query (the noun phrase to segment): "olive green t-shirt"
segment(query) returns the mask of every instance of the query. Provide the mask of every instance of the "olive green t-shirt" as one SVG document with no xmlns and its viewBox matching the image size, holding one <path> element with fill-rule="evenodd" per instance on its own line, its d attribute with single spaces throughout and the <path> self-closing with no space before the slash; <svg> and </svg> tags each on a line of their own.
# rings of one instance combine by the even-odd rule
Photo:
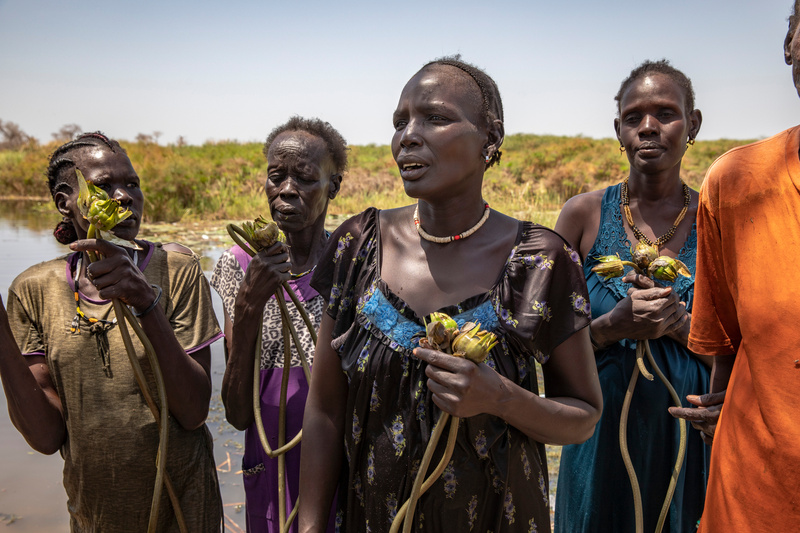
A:
<svg viewBox="0 0 800 533">
<path fill-rule="evenodd" d="M 117 325 L 107 331 L 108 350 L 102 350 L 96 333 L 82 320 L 78 332 L 71 331 L 76 311 L 74 273 L 79 260 L 75 253 L 33 266 L 16 278 L 9 289 L 8 316 L 16 341 L 24 355 L 40 354 L 44 356 L 63 407 L 67 433 L 61 452 L 64 459 L 64 485 L 67 493 L 72 532 L 142 532 L 147 530 L 155 478 L 159 430 L 137 384 Z M 163 250 L 160 244 L 150 243 L 140 267 L 148 281 L 161 287 L 163 294 L 158 305 L 163 309 L 181 346 L 190 353 L 206 346 L 222 336 L 213 311 L 209 288 L 198 261 L 194 255 Z M 167 472 L 175 488 L 190 532 L 220 531 L 222 511 L 211 438 L 206 425 L 190 432 L 184 429 L 170 416 L 167 461 Z M 114 319 L 112 304 L 107 301 L 93 301 L 80 294 L 80 308 L 86 316 L 109 321 Z M 177 531 L 177 523 L 165 488 L 161 499 L 158 531 Z M 153 397 L 157 398 L 155 383 L 142 345 L 131 330 L 139 362 L 143 368 Z"/>
</svg>

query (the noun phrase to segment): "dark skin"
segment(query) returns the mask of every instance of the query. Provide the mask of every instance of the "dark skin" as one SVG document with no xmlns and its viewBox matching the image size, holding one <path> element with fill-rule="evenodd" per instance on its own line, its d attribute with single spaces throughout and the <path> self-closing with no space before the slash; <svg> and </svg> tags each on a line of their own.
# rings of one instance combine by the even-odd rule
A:
<svg viewBox="0 0 800 533">
<path fill-rule="evenodd" d="M 291 273 L 305 272 L 317 264 L 326 243 L 324 225 L 328 204 L 338 193 L 342 177 L 336 170 L 323 139 L 303 131 L 287 131 L 279 135 L 271 144 L 268 154 L 268 176 L 265 188 L 270 207 L 270 214 L 287 237 L 287 244 L 278 243 L 258 253 L 249 264 L 235 301 L 235 323 L 225 314 L 226 342 L 229 354 L 222 386 L 222 395 L 228 421 L 237 429 L 244 430 L 254 422 L 253 399 L 253 370 L 255 363 L 256 345 L 261 343 L 256 337 L 266 301 L 279 289 L 281 283 L 289 279 Z"/>
<path fill-rule="evenodd" d="M 617 136 L 630 162 L 629 190 L 630 208 L 635 224 L 652 242 L 669 230 L 684 205 L 684 197 L 680 179 L 680 165 L 685 152 L 687 139 L 696 137 L 703 119 L 699 110 L 687 110 L 684 90 L 666 74 L 652 73 L 643 76 L 633 82 L 620 100 L 620 116 L 613 122 Z M 602 348 L 624 339 L 654 339 L 667 335 L 683 345 L 687 344 L 691 317 L 672 289 L 659 286 L 648 277 L 631 272 L 622 279 L 632 285 L 627 298 L 620 301 L 609 313 L 593 319 L 591 329 L 595 342 Z M 584 260 L 591 249 L 599 231 L 601 204 L 604 190 L 577 195 L 566 202 L 554 229 L 576 247 Z M 674 235 L 659 251 L 660 255 L 677 257 L 692 228 L 696 216 L 698 195 L 692 190 L 690 206 Z M 633 243 L 639 242 L 626 222 L 627 238 Z M 711 366 L 711 358 L 695 355 L 706 364 Z"/>
<path fill-rule="evenodd" d="M 425 67 L 406 84 L 394 115 L 395 132 L 391 147 L 408 195 L 419 200 L 420 219 L 426 232 L 438 236 L 455 235 L 476 224 L 484 212 L 481 189 L 486 157 L 499 149 L 504 137 L 502 121 L 487 122 L 481 114 L 479 89 L 467 75 L 452 66 Z M 523 389 L 485 365 L 418 347 L 413 354 L 427 363 L 426 374 L 435 405 L 454 416 L 467 417 L 482 413 L 497 415 L 538 441 L 564 444 L 583 441 L 591 435 L 603 406 L 586 328 L 559 345 L 544 370 L 547 399 Z M 381 254 L 380 276 L 420 317 L 493 288 L 515 241 L 519 222 L 494 210 L 483 227 L 467 239 L 444 245 L 421 240 L 412 221 L 414 205 L 380 212 Z M 299 531 L 324 531 L 341 466 L 347 384 L 338 355 L 330 346 L 333 319 L 324 315 L 315 356 L 315 373 L 327 378 L 312 381 L 304 419 L 304 449 L 301 459 Z"/>
<path fill-rule="evenodd" d="M 736 354 L 715 356 L 712 370 L 710 392 L 704 395 L 693 395 L 686 398 L 696 407 L 690 408 L 670 408 L 670 413 L 677 418 L 682 418 L 691 422 L 693 427 L 699 430 L 704 441 L 708 444 L 712 444 L 715 432 L 721 413 L 728 385 L 735 361 Z M 790 27 L 784 39 L 784 62 L 792 68 L 792 79 L 797 92 L 800 97 L 800 26 Z"/>
<path fill-rule="evenodd" d="M 32 447 L 45 454 L 52 454 L 59 450 L 67 436 L 63 410 L 43 355 L 22 357 L 11 333 L 5 309 L 0 306 L 0 347 L 0 373 L 8 401 L 11 420 Z M 70 182 L 72 192 L 57 192 L 54 199 L 60 214 L 71 218 L 80 239 L 70 245 L 71 250 L 84 252 L 82 271 L 76 273 L 78 288 L 86 297 L 99 300 L 115 298 L 139 312 L 148 308 L 155 298 L 155 292 L 132 259 L 133 252 L 105 241 L 85 238 L 89 223 L 79 214 L 77 203 L 77 177 Z M 139 320 L 142 327 L 153 344 L 163 373 L 170 412 L 182 427 L 191 430 L 201 426 L 206 419 L 211 391 L 210 368 L 210 348 L 206 347 L 188 355 L 179 344 L 161 307 L 157 306 Z M 132 211 L 134 215 L 114 230 L 118 237 L 132 241 L 138 233 L 144 200 L 136 173 L 126 155 L 103 148 L 88 147 L 75 151 L 74 160 L 84 176 Z M 104 257 L 90 266 L 86 253 L 89 249 Z"/>
</svg>

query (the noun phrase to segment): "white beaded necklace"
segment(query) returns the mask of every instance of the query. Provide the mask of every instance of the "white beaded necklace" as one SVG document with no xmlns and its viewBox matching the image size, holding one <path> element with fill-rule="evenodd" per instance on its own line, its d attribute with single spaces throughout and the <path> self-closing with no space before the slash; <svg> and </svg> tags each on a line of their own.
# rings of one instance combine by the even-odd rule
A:
<svg viewBox="0 0 800 533">
<path fill-rule="evenodd" d="M 428 234 L 421 226 L 419 216 L 419 204 L 416 206 L 413 217 L 414 223 L 419 234 L 424 240 L 435 243 L 446 244 L 455 241 L 465 239 L 473 234 L 484 225 L 490 214 L 490 208 L 488 203 L 485 203 L 485 210 L 480 220 L 471 228 L 457 235 L 445 237 L 438 237 Z"/>
</svg>

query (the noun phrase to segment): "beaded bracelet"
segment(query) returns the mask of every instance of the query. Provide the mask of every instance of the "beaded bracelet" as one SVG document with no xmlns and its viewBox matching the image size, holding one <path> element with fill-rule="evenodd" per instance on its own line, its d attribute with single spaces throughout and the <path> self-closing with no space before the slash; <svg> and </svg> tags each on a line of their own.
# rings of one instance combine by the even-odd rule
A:
<svg viewBox="0 0 800 533">
<path fill-rule="evenodd" d="M 132 313 L 135 317 L 139 318 L 144 316 L 153 310 L 159 302 L 162 295 L 162 291 L 161 287 L 155 284 L 151 284 L 151 287 L 157 291 L 156 296 L 154 300 L 144 311 L 138 312 L 131 308 Z"/>
</svg>

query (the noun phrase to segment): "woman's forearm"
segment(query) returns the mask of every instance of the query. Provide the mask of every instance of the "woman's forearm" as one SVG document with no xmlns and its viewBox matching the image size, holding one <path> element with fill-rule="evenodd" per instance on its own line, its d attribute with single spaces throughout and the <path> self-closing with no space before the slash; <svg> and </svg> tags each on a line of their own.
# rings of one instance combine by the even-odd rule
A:
<svg viewBox="0 0 800 533">
<path fill-rule="evenodd" d="M 300 497 L 302 502 L 298 519 L 299 533 L 326 532 L 331 506 L 336 490 L 344 456 L 343 439 L 343 421 L 330 416 L 309 403 L 306 407 L 303 424 L 303 438 L 300 468 Z"/>
<path fill-rule="evenodd" d="M 493 413 L 538 442 L 563 445 L 583 442 L 591 436 L 601 413 L 601 408 L 581 399 L 569 397 L 542 398 L 537 394 L 518 386 L 504 377 L 505 399 L 498 403 L 498 409 Z"/>
<path fill-rule="evenodd" d="M 505 410 L 509 422 L 540 442 L 558 444 L 581 443 L 593 435 L 594 428 L 602 413 L 603 398 L 599 382 L 596 364 L 589 340 L 588 327 L 576 332 L 554 349 L 549 360 L 542 366 L 546 394 L 545 398 L 519 387 L 510 390 L 508 406 Z"/>
<path fill-rule="evenodd" d="M 227 340 L 229 348 L 228 359 L 222 385 L 221 395 L 225 407 L 227 420 L 237 429 L 244 430 L 252 424 L 254 420 L 253 400 L 254 370 L 256 353 L 260 354 L 261 349 L 260 341 L 257 337 L 259 323 L 263 315 L 254 309 L 241 308 L 237 306 L 236 321 L 232 326 L 226 313 L 226 331 L 230 331 L 230 336 Z"/>
<path fill-rule="evenodd" d="M 52 384 L 44 356 L 22 356 L 10 329 L 5 311 L 0 309 L 0 377 L 7 400 L 9 416 L 12 422 L 32 448 L 44 454 L 52 454 L 59 450 L 66 437 L 66 428 L 60 400 Z"/>
<path fill-rule="evenodd" d="M 589 329 L 593 348 L 598 349 L 603 349 L 625 338 L 621 329 L 613 320 L 611 311 L 592 320 Z"/>
<path fill-rule="evenodd" d="M 159 305 L 140 319 L 142 327 L 153 345 L 161 368 L 170 412 L 181 426 L 189 430 L 198 428 L 205 422 L 208 412 L 211 394 L 210 365 L 210 347 L 205 347 L 188 355 L 178 341 L 169 322 Z"/>
<path fill-rule="evenodd" d="M 710 393 L 714 393 L 724 391 L 727 389 L 729 381 L 735 361 L 736 355 L 720 355 L 712 357 L 713 363 L 710 380 Z"/>
<path fill-rule="evenodd" d="M 326 532 L 330 510 L 344 459 L 344 424 L 348 386 L 338 355 L 330 346 L 334 321 L 327 315 L 323 315 L 315 351 L 314 367 L 304 414 L 299 486 L 300 508 L 298 521 L 300 533 Z"/>
</svg>

